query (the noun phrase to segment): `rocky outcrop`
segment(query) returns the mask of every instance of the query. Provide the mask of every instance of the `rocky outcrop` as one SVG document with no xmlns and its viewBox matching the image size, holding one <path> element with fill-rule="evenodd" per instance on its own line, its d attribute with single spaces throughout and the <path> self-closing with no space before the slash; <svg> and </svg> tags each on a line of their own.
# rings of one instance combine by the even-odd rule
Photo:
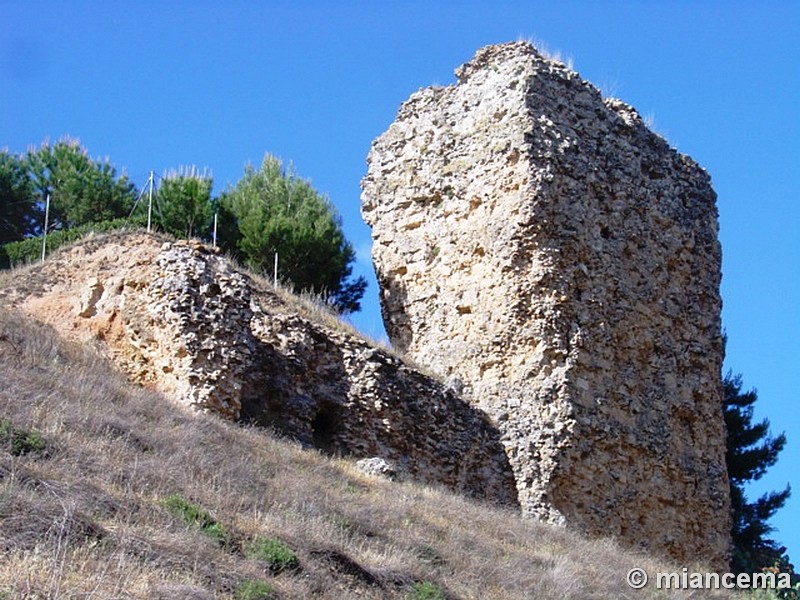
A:
<svg viewBox="0 0 800 600">
<path fill-rule="evenodd" d="M 446 486 L 467 495 L 504 504 L 517 504 L 513 475 L 497 431 L 483 414 L 434 379 L 415 370 L 395 356 L 364 341 L 330 316 L 310 315 L 295 299 L 244 273 L 211 249 L 195 242 L 173 242 L 140 232 L 88 239 L 21 273 L 0 292 L 0 301 L 54 325 L 59 331 L 86 342 L 95 341 L 135 381 L 157 388 L 180 403 L 234 420 L 241 419 L 276 429 L 306 445 L 353 458 L 379 458 L 369 464 L 386 464 L 393 475 Z"/>
<path fill-rule="evenodd" d="M 526 514 L 619 539 L 684 561 L 698 560 L 722 567 L 727 559 L 729 525 L 724 423 L 721 414 L 720 254 L 714 193 L 706 172 L 647 128 L 634 109 L 616 100 L 603 99 L 598 90 L 560 63 L 548 60 L 525 42 L 484 48 L 457 71 L 457 85 L 422 89 L 403 104 L 393 125 L 373 143 L 363 187 L 362 213 L 373 229 L 373 257 L 381 288 L 382 308 L 389 336 L 398 348 L 463 389 L 465 399 L 489 414 L 500 429 L 514 471 L 521 504 Z"/>
</svg>

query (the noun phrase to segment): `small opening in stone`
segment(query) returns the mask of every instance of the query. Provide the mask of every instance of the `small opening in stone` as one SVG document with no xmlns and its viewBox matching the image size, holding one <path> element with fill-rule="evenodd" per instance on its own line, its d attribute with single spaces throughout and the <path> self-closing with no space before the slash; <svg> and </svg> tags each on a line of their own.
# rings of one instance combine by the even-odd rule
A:
<svg viewBox="0 0 800 600">
<path fill-rule="evenodd" d="M 339 431 L 341 422 L 341 409 L 336 405 L 329 403 L 324 403 L 319 408 L 311 424 L 313 440 L 314 446 L 326 453 L 333 454 L 338 449 L 336 441 L 337 435 Z"/>
</svg>

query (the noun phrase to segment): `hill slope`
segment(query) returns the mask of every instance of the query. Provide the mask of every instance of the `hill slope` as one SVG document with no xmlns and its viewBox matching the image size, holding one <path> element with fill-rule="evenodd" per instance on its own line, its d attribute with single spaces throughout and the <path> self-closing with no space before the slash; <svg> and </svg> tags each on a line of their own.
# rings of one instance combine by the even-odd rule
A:
<svg viewBox="0 0 800 600">
<path fill-rule="evenodd" d="M 131 384 L 92 348 L 64 341 L 51 329 L 4 309 L 0 319 L 0 597 L 15 598 L 492 598 L 606 598 L 665 597 L 654 590 L 633 591 L 625 585 L 625 573 L 634 566 L 663 571 L 676 568 L 621 550 L 611 541 L 590 541 L 561 528 L 523 520 L 510 510 L 489 507 L 440 490 L 368 476 L 344 460 L 335 460 L 280 439 L 262 429 L 238 425 L 182 408 L 162 395 Z M 687 590 L 668 597 L 727 597 L 721 594 L 702 596 Z"/>
<path fill-rule="evenodd" d="M 48 257 L 47 261 L 14 272 L 0 288 L 0 305 L 17 308 L 75 340 L 102 344 L 103 350 L 132 381 L 157 389 L 181 404 L 236 420 L 246 420 L 273 428 L 292 438 L 332 454 L 389 461 L 395 470 L 420 482 L 441 484 L 466 495 L 510 505 L 517 504 L 514 478 L 496 426 L 452 389 L 363 338 L 317 306 L 311 311 L 294 297 L 202 244 L 134 231 L 88 237 Z"/>
</svg>

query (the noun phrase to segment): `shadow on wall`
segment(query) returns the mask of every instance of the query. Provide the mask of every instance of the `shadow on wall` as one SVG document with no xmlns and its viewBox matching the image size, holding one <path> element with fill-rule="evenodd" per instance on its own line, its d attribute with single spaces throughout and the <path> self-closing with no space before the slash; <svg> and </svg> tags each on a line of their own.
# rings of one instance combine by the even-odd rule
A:
<svg viewBox="0 0 800 600">
<path fill-rule="evenodd" d="M 412 345 L 414 333 L 414 329 L 411 325 L 409 316 L 404 310 L 391 310 L 387 307 L 402 306 L 406 305 L 407 294 L 405 281 L 402 277 L 406 272 L 406 266 L 401 266 L 398 271 L 399 277 L 391 277 L 381 274 L 377 274 L 379 285 L 380 303 L 382 319 L 388 336 L 393 346 L 401 352 L 406 352 Z"/>
<path fill-rule="evenodd" d="M 518 506 L 515 480 L 498 431 L 483 412 L 471 406 L 438 382 L 408 367 L 397 358 L 354 339 L 339 337 L 295 316 L 270 315 L 271 326 L 281 331 L 281 335 L 258 341 L 252 368 L 242 392 L 241 420 L 269 428 L 328 454 L 358 459 L 379 457 L 391 463 L 400 476 L 431 484 L 440 484 L 467 496 L 500 504 Z"/>
</svg>

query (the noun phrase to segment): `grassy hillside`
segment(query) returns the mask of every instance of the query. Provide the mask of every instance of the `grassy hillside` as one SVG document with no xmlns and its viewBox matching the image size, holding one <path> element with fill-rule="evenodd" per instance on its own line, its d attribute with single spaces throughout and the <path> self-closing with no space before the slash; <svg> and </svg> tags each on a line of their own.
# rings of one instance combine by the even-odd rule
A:
<svg viewBox="0 0 800 600">
<path fill-rule="evenodd" d="M 161 395 L 128 384 L 94 349 L 65 343 L 51 330 L 12 313 L 0 310 L 0 598 L 229 598 L 254 600 L 258 598 L 546 599 L 731 597 L 690 591 L 666 593 L 650 589 L 635 591 L 625 586 L 625 573 L 634 566 L 664 571 L 676 568 L 620 550 L 612 541 L 591 541 L 563 529 L 522 520 L 514 513 L 481 505 L 434 489 L 365 476 L 345 460 L 332 460 L 261 430 L 228 423 L 214 417 L 186 412 Z"/>
</svg>

